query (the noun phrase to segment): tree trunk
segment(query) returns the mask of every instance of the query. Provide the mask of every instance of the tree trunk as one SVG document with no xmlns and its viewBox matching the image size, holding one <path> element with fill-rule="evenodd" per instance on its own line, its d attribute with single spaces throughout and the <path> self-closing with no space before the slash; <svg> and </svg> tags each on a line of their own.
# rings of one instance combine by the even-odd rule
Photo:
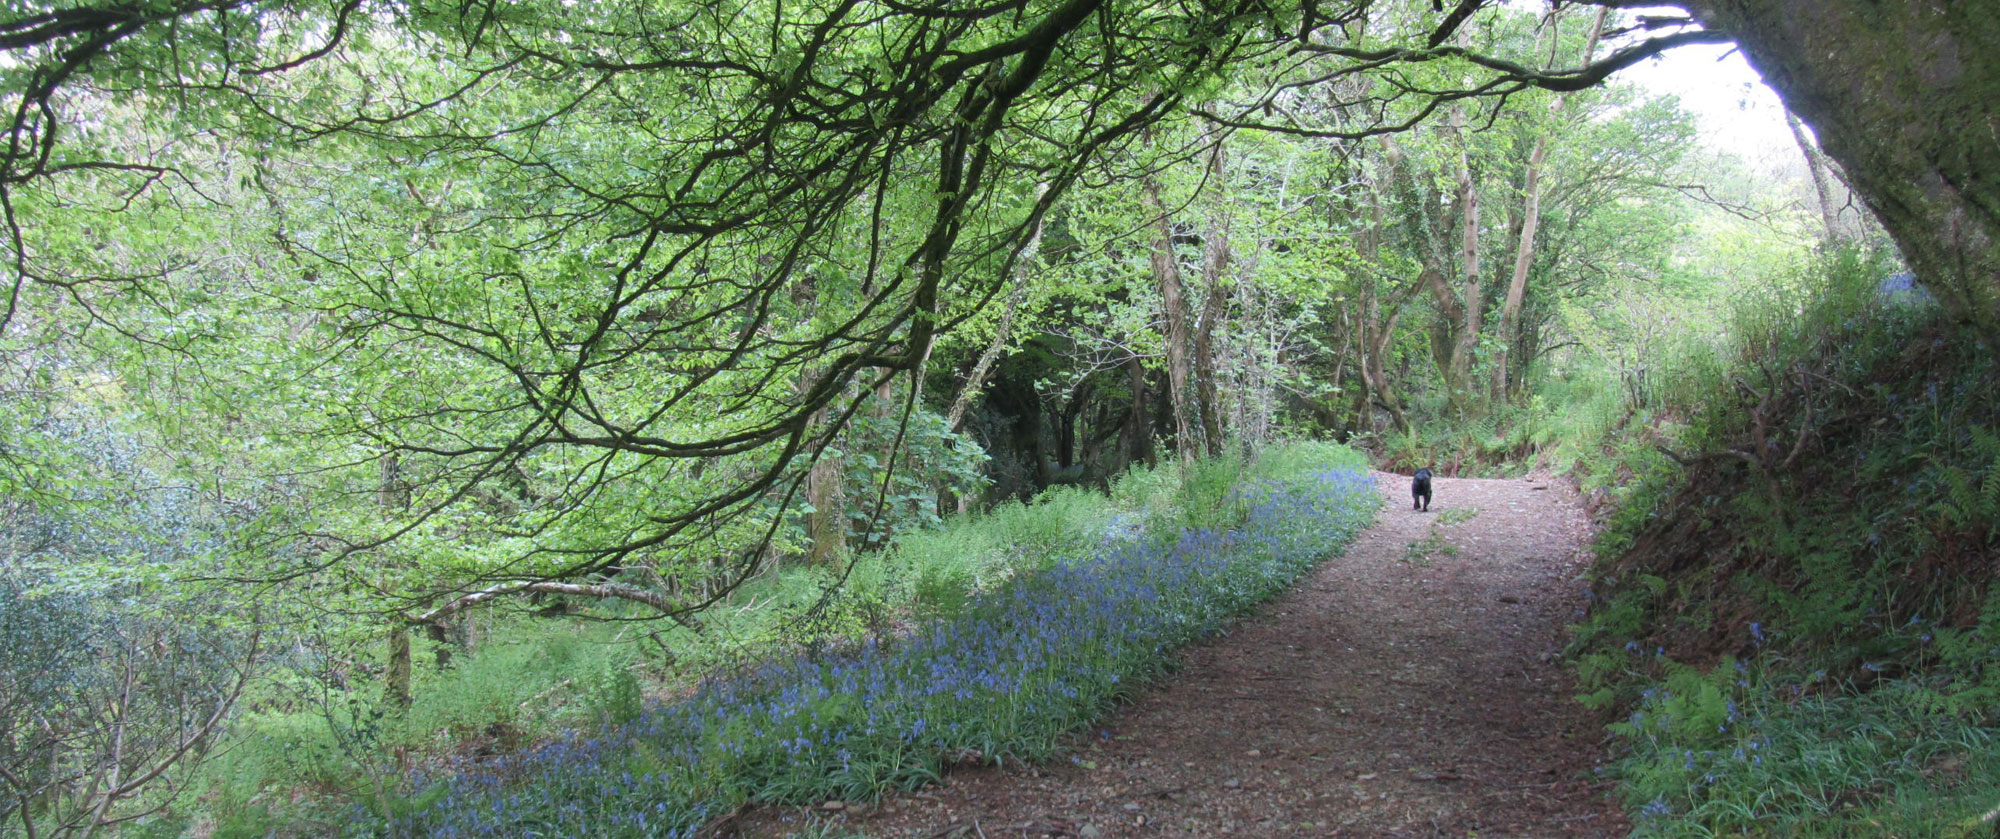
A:
<svg viewBox="0 0 2000 839">
<path fill-rule="evenodd" d="M 1056 457 L 1057 467 L 1067 470 L 1077 462 L 1077 424 L 1083 410 L 1089 403 L 1092 389 L 1086 378 L 1073 387 L 1062 407 L 1055 412 L 1057 453 Z"/>
<path fill-rule="evenodd" d="M 1208 160 L 1208 180 L 1213 191 L 1208 228 L 1204 238 L 1203 268 L 1205 288 L 1205 297 L 1194 345 L 1196 382 L 1203 442 L 1208 456 L 1220 456 L 1223 450 L 1223 430 L 1219 400 L 1214 344 L 1214 337 L 1218 324 L 1226 314 L 1231 283 L 1228 276 L 1230 249 L 1230 219 L 1227 202 L 1227 190 L 1222 187 L 1226 164 L 1223 137 L 1215 136 Z"/>
<path fill-rule="evenodd" d="M 412 701 L 412 674 L 411 627 L 401 620 L 396 620 L 389 631 L 389 656 L 385 679 L 385 697 L 391 706 L 398 709 L 408 708 Z"/>
<path fill-rule="evenodd" d="M 1252 280 L 1258 276 L 1261 259 L 1271 240 L 1260 237 L 1248 256 L 1240 261 L 1234 275 L 1243 281 L 1233 282 L 1235 314 L 1232 323 L 1241 325 L 1229 344 L 1233 349 L 1218 365 L 1218 378 L 1231 383 L 1228 434 L 1246 457 L 1252 457 L 1270 442 L 1272 413 L 1276 412 L 1278 373 L 1287 326 L 1281 324 L 1270 297 L 1260 294 Z M 1334 358 L 1335 381 L 1353 335 L 1343 336 L 1343 347 Z M 1288 180 L 1280 184 L 1279 206 L 1287 206 Z"/>
<path fill-rule="evenodd" d="M 1469 395 L 1471 350 L 1476 346 L 1480 304 L 1477 239 L 1477 196 L 1470 170 L 1469 156 L 1462 147 L 1458 163 L 1456 204 L 1460 209 L 1460 244 L 1457 255 L 1466 270 L 1464 287 L 1472 293 L 1465 300 L 1452 285 L 1449 266 L 1453 256 L 1444 240 L 1448 219 L 1436 208 L 1445 200 L 1442 193 L 1428 189 L 1429 175 L 1419 172 L 1392 136 L 1379 137 L 1387 169 L 1383 181 L 1398 190 L 1398 206 L 1411 239 L 1417 243 L 1422 262 L 1417 287 L 1429 290 L 1438 314 L 1428 334 L 1433 359 L 1444 378 L 1451 402 L 1462 410 L 1470 407 L 1463 401 Z M 1453 123 L 1461 140 L 1469 143 L 1469 133 L 1465 131 L 1462 107 L 1454 111 Z"/>
<path fill-rule="evenodd" d="M 1394 429 L 1406 434 L 1410 427 L 1406 414 L 1393 388 L 1389 386 L 1388 377 L 1383 362 L 1387 345 L 1394 334 L 1394 328 L 1400 314 L 1400 307 L 1396 307 L 1380 325 L 1369 324 L 1370 333 L 1362 355 L 1361 372 L 1365 390 L 1373 400 L 1363 405 L 1365 411 L 1378 406 L 1389 413 Z M 1371 299 L 1368 306 L 1371 310 L 1379 308 L 1379 302 Z"/>
<path fill-rule="evenodd" d="M 1492 399 L 1497 403 L 1510 397 L 1517 383 L 1510 382 L 1509 350 L 1518 342 L 1520 312 L 1536 252 L 1536 238 L 1541 210 L 1541 172 L 1546 160 L 1548 131 L 1543 131 L 1536 138 L 1524 174 L 1520 226 L 1512 272 L 1502 307 L 1496 353 L 1492 370 Z M 1608 10 L 1600 8 L 1588 35 L 1581 64 L 1589 64 L 1595 52 Z M 1566 97 L 1558 96 L 1551 109 L 1560 117 L 1566 105 Z M 1558 27 L 1555 37 L 1559 43 L 1561 33 Z"/>
<path fill-rule="evenodd" d="M 1364 289 L 1364 343 L 1361 356 L 1361 372 L 1365 389 L 1372 395 L 1374 406 L 1363 406 L 1368 409 L 1378 406 L 1389 412 L 1393 426 L 1400 432 L 1408 433 L 1411 427 L 1385 367 L 1388 346 L 1393 339 L 1397 322 L 1408 301 L 1429 281 L 1426 277 L 1421 277 L 1398 292 L 1384 314 L 1379 283 L 1372 279 Z"/>
<path fill-rule="evenodd" d="M 1047 485 L 1049 457 L 1046 444 L 1047 432 L 1044 410 L 1039 392 L 1032 381 L 1008 379 L 1008 403 L 1013 409 L 1012 444 L 1016 452 L 1026 462 L 1028 481 L 1016 492 L 1016 497 L 1023 502 L 1031 500 L 1036 493 Z"/>
<path fill-rule="evenodd" d="M 1453 401 L 1463 409 L 1470 406 L 1473 356 L 1478 343 L 1485 305 L 1479 243 L 1481 207 L 1478 188 L 1470 160 L 1472 136 L 1466 122 L 1465 108 L 1461 106 L 1453 109 L 1453 121 L 1460 143 L 1457 179 L 1461 206 L 1462 238 L 1460 258 L 1462 277 L 1463 318 L 1457 340 L 1452 347 L 1451 370 L 1448 377 Z M 1470 47 L 1470 29 L 1461 29 L 1461 46 Z"/>
<path fill-rule="evenodd" d="M 1108 478 L 1124 465 L 1119 462 L 1122 452 L 1108 459 L 1105 455 L 1105 444 L 1120 436 L 1123 429 L 1111 404 L 1104 400 L 1096 400 L 1079 455 L 1086 479 L 1103 488 L 1108 488 Z"/>
<path fill-rule="evenodd" d="M 1145 210 L 1154 220 L 1154 239 L 1150 262 L 1152 273 L 1162 295 L 1162 304 L 1167 322 L 1166 354 L 1170 404 L 1173 410 L 1177 452 L 1184 463 L 1192 463 L 1198 451 L 1197 420 L 1191 385 L 1189 317 L 1177 257 L 1173 248 L 1171 224 L 1160 196 L 1160 188 L 1156 178 L 1149 174 L 1143 177 L 1142 191 Z"/>
<path fill-rule="evenodd" d="M 1025 296 L 1026 282 L 1018 280 L 1010 291 L 997 325 L 995 334 L 960 387 L 948 409 L 945 422 L 950 430 L 959 431 L 971 404 L 983 390 L 988 375 L 1011 336 L 1012 323 Z"/>
<path fill-rule="evenodd" d="M 1442 271 L 1434 274 L 1432 286 L 1441 303 L 1448 298 L 1456 303 L 1456 307 L 1441 307 L 1447 319 L 1457 314 L 1457 320 L 1443 345 L 1444 355 L 1442 367 L 1449 399 L 1463 413 L 1471 408 L 1472 366 L 1483 315 L 1483 296 L 1479 249 L 1480 201 L 1470 161 L 1471 134 L 1466 125 L 1464 107 L 1454 108 L 1451 120 L 1461 143 L 1455 180 L 1460 214 L 1460 244 L 1459 251 L 1460 289 L 1455 296 Z"/>
<path fill-rule="evenodd" d="M 400 461 L 398 452 L 391 451 L 378 461 L 379 479 L 377 494 L 378 506 L 387 514 L 407 510 L 411 501 L 410 484 L 401 477 Z"/>
<path fill-rule="evenodd" d="M 1840 164 L 1850 184 L 1880 219 L 1923 284 L 1960 320 L 1974 325 L 1986 342 L 2000 348 L 2000 153 L 1995 153 L 1994 126 L 2000 124 L 2000 17 L 1984 4 L 1833 0 L 1686 0 L 1686 5 L 1705 26 L 1731 34 L 1749 61 L 1792 110 L 1813 127 L 1823 151 Z"/>
<path fill-rule="evenodd" d="M 388 635 L 389 651 L 384 687 L 385 698 L 390 706 L 399 709 L 406 708 L 412 703 L 411 646 L 411 625 L 400 619 L 393 619 Z M 397 453 L 392 451 L 383 457 L 379 464 L 379 480 L 376 500 L 384 515 L 388 516 L 407 508 L 410 501 L 409 484 L 401 477 L 400 462 Z"/>
<path fill-rule="evenodd" d="M 806 502 L 812 508 L 805 519 L 809 544 L 807 562 L 814 565 L 832 561 L 845 549 L 845 501 L 842 483 L 843 462 L 830 446 L 809 467 L 805 488 Z M 814 420 L 814 425 L 823 425 L 825 421 L 824 412 Z M 809 385 L 809 378 L 801 378 L 801 386 Z"/>
<path fill-rule="evenodd" d="M 453 627 L 442 624 L 434 624 L 426 627 L 428 638 L 433 642 L 434 666 L 438 671 L 450 668 L 453 660 L 453 650 L 459 641 L 453 636 L 458 634 Z"/>
<path fill-rule="evenodd" d="M 1805 134 L 1797 116 L 1787 111 L 1785 118 L 1792 137 L 1804 157 L 1815 191 L 1823 225 L 1823 244 L 1832 245 L 1840 239 L 1837 223 L 1838 214 L 1834 205 L 1825 162 Z"/>
<path fill-rule="evenodd" d="M 804 524 L 808 541 L 806 563 L 813 564 L 826 562 L 838 556 L 845 549 L 846 521 L 845 499 L 842 491 L 844 465 L 832 438 L 840 431 L 825 428 L 836 408 L 829 405 L 813 413 L 808 420 L 805 455 L 809 461 L 803 488 L 807 510 Z M 800 319 L 812 318 L 817 308 L 818 284 L 809 279 L 792 287 L 789 297 Z M 794 384 L 796 394 L 802 403 L 810 394 L 821 372 L 816 364 L 801 365 Z M 872 278 L 865 278 L 864 285 L 874 282 Z"/>
<path fill-rule="evenodd" d="M 1426 283 L 1422 277 L 1406 286 L 1384 313 L 1381 283 L 1384 278 L 1379 271 L 1371 271 L 1362 282 L 1360 323 L 1361 341 L 1359 367 L 1362 384 L 1357 420 L 1364 428 L 1373 429 L 1372 412 L 1378 405 L 1389 413 L 1394 429 L 1407 434 L 1410 426 L 1395 389 L 1390 383 L 1384 361 L 1400 315 L 1409 298 Z M 1385 229 L 1383 201 L 1385 187 L 1394 175 L 1392 171 L 1372 179 L 1369 191 L 1368 223 L 1358 244 L 1357 253 L 1367 265 L 1380 265 L 1380 248 Z M 1385 147 L 1388 165 L 1394 166 L 1401 152 L 1392 145 Z"/>
<path fill-rule="evenodd" d="M 958 431 L 971 403 L 983 389 L 986 378 L 994 363 L 1009 341 L 1014 320 L 1026 296 L 1029 277 L 1028 267 L 1038 252 L 1044 226 L 1038 220 L 1028 239 L 1017 253 L 1012 285 L 993 337 L 960 387 L 949 407 L 946 417 L 948 429 Z M 1037 200 L 1046 194 L 1049 184 L 1043 183 L 1037 187 Z"/>
<path fill-rule="evenodd" d="M 1491 398 L 1496 402 L 1504 400 L 1509 393 L 1508 350 L 1518 332 L 1518 320 L 1535 254 L 1535 245 L 1540 213 L 1540 172 L 1546 159 L 1547 145 L 1545 135 L 1536 138 L 1525 170 L 1519 234 L 1511 274 L 1502 306 L 1495 360 L 1491 372 L 1492 379 Z"/>
<path fill-rule="evenodd" d="M 1148 393 L 1144 365 L 1135 357 L 1125 363 L 1131 400 L 1120 441 L 1121 449 L 1129 462 L 1143 462 L 1150 467 L 1157 465 L 1155 453 L 1153 449 L 1149 418 Z"/>
<path fill-rule="evenodd" d="M 1361 380 L 1355 407 L 1357 426 L 1374 431 L 1373 413 L 1378 407 L 1388 412 L 1394 428 L 1403 433 L 1411 428 L 1387 370 L 1385 360 L 1401 312 L 1409 300 L 1439 274 L 1427 267 L 1423 274 L 1397 292 L 1385 308 L 1383 281 L 1389 279 L 1381 269 L 1381 245 L 1387 228 L 1384 213 L 1384 195 L 1394 186 L 1398 167 L 1412 179 L 1412 195 L 1416 194 L 1413 175 L 1407 171 L 1407 159 L 1391 138 L 1382 138 L 1382 167 L 1369 178 L 1367 221 L 1356 241 L 1356 251 L 1364 265 L 1370 266 L 1362 277 L 1351 330 L 1359 333 L 1358 372 Z M 1444 317 L 1455 323 L 1457 318 L 1451 312 L 1457 301 L 1447 293 L 1439 302 Z"/>
</svg>

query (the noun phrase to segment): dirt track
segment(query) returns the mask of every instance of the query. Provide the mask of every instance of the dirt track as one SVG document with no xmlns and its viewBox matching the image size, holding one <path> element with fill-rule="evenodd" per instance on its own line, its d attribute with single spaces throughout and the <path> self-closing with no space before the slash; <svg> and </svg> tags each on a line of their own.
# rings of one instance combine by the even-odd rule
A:
<svg viewBox="0 0 2000 839">
<path fill-rule="evenodd" d="M 1579 606 L 1586 521 L 1565 487 L 1542 480 L 1437 479 L 1430 513 L 1411 512 L 1405 476 L 1376 474 L 1388 506 L 1354 546 L 1224 637 L 1184 653 L 1182 668 L 1072 745 L 1069 760 L 1048 766 L 957 771 L 941 786 L 891 799 L 874 808 L 768 811 L 750 814 L 730 828 L 739 837 L 864 835 L 892 839 L 967 837 L 1591 837 L 1624 835 L 1628 826 L 1591 773 L 1602 731 L 1576 703 L 1554 654 Z M 825 833 L 802 833 L 811 822 Z"/>
</svg>

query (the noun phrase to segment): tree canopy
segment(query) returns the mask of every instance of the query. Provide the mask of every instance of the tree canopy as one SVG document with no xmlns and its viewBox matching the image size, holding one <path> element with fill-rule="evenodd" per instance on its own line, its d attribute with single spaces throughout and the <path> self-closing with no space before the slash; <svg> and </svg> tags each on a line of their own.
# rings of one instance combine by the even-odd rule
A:
<svg viewBox="0 0 2000 839">
<path fill-rule="evenodd" d="M 497 527 L 515 547 L 479 560 L 485 578 L 554 579 L 600 572 L 735 532 L 746 572 L 776 529 L 768 492 L 798 493 L 805 470 L 883 384 L 919 371 L 938 338 L 996 303 L 1033 233 L 1079 181 L 1127 178 L 1196 152 L 1205 134 L 1139 153 L 1150 125 L 1193 108 L 1221 126 L 1350 139 L 1408 127 L 1455 107 L 1490 125 L 1508 99 L 1530 89 L 1577 89 L 1648 53 L 1715 34 L 1695 29 L 1638 42 L 1581 69 L 1534 70 L 1524 57 L 1446 45 L 1480 3 L 1439 10 L 1381 4 L 1133 3 L 1075 0 L 1052 3 L 435 4 L 221 2 L 17 7 L 4 25 L 10 122 L 0 184 L 14 273 L 4 319 L 10 330 L 85 340 L 96 329 L 148 350 L 127 384 L 161 405 L 203 405 L 175 445 L 189 448 L 218 416 L 273 429 L 258 456 L 338 497 L 378 494 L 376 509 L 259 529 L 263 544 L 311 542 L 290 564 L 233 575 L 281 578 L 379 549 L 450 553 L 466 527 Z M 1250 95 L 1221 93 L 1228 75 L 1257 79 Z"/>
</svg>

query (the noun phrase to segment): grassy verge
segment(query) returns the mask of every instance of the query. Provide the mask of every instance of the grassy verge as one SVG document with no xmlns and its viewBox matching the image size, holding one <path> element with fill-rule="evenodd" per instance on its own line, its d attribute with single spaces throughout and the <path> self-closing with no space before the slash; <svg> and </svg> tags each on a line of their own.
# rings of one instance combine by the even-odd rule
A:
<svg viewBox="0 0 2000 839">
<path fill-rule="evenodd" d="M 1741 665 L 1733 659 L 1706 673 L 1684 668 L 1653 684 L 1627 720 L 1612 727 L 1631 750 L 1618 766 L 1622 792 L 1635 817 L 1636 835 L 1654 837 L 1760 836 L 1824 837 L 1857 836 L 1905 837 L 1992 836 L 1992 827 L 1974 833 L 1980 816 L 2000 801 L 1994 778 L 2000 778 L 2000 733 L 1976 714 L 1950 713 L 1934 689 L 1918 680 L 1892 680 L 1863 691 L 1851 683 L 1821 684 L 1763 660 Z"/>
</svg>

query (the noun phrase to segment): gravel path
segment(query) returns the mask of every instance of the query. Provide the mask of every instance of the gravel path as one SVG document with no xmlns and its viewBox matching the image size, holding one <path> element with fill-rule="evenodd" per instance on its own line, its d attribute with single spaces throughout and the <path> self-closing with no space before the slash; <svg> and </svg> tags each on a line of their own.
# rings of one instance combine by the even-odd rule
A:
<svg viewBox="0 0 2000 839">
<path fill-rule="evenodd" d="M 1570 697 L 1570 685 L 1553 656 L 1580 604 L 1586 521 L 1566 487 L 1543 480 L 1436 479 L 1430 512 L 1411 512 L 1404 476 L 1375 474 L 1388 506 L 1353 547 L 1223 637 L 1183 653 L 1181 669 L 1071 745 L 1068 760 L 1046 766 L 955 770 L 941 785 L 865 808 L 833 802 L 811 810 L 765 810 L 747 814 L 720 832 L 752 839 L 797 836 L 951 839 L 966 837 L 1599 837 L 1625 834 L 1628 826 L 1591 773 L 1602 730 Z"/>
</svg>

